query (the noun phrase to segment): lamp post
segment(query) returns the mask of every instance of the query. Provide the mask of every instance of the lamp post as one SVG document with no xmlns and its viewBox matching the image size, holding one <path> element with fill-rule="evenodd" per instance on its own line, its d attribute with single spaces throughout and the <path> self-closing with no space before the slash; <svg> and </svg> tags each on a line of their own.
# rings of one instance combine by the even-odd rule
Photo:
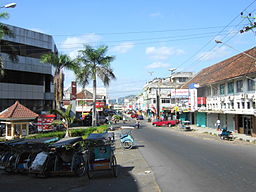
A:
<svg viewBox="0 0 256 192">
<path fill-rule="evenodd" d="M 256 62 L 256 57 L 250 55 L 244 52 L 242 52 L 239 50 L 227 44 L 222 42 L 223 41 L 217 40 L 214 41 L 218 44 L 223 44 L 234 50 L 239 52 L 255 60 Z"/>
</svg>

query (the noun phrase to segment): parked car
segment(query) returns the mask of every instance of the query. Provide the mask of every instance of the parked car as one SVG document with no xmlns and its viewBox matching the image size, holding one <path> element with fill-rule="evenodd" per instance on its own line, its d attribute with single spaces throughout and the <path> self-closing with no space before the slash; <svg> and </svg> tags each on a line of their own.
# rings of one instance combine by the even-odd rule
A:
<svg viewBox="0 0 256 192">
<path fill-rule="evenodd" d="M 137 118 L 139 116 L 136 114 L 131 114 L 131 118 Z"/>
<path fill-rule="evenodd" d="M 152 125 L 157 126 L 170 126 L 168 127 L 174 126 L 179 123 L 179 120 L 167 120 L 163 121 L 157 121 L 152 123 Z"/>
</svg>

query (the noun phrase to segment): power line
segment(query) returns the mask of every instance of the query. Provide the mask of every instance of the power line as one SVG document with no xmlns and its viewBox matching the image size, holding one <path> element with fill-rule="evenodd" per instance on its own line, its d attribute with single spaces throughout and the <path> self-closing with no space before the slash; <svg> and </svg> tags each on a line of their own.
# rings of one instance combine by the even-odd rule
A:
<svg viewBox="0 0 256 192">
<path fill-rule="evenodd" d="M 107 33 L 99 32 L 89 32 L 86 34 L 90 34 L 107 35 L 119 35 L 132 34 L 136 34 L 153 33 L 160 33 L 169 32 L 184 31 L 201 30 L 214 29 L 218 28 L 222 28 L 224 26 L 211 26 L 209 27 L 190 28 L 186 28 L 174 29 L 156 30 L 142 31 L 138 31 L 122 32 L 111 32 Z M 82 34 L 54 34 L 51 36 L 77 36 L 84 35 L 84 33 Z M 238 25 L 233 25 L 235 26 L 231 26 L 229 27 L 234 27 Z"/>
<path fill-rule="evenodd" d="M 178 66 L 177 68 L 180 67 L 189 61 L 196 56 L 207 46 L 213 41 L 216 36 L 220 35 L 220 33 L 221 33 L 229 26 L 239 17 L 240 17 L 240 13 L 239 15 L 233 18 L 225 27 L 212 38 L 197 51 L 190 57 L 183 62 L 179 65 Z M 246 11 L 250 6 L 256 2 L 256 0 L 255 0 L 247 6 L 242 12 Z M 215 45 L 211 50 L 215 48 L 217 46 Z M 238 26 L 241 22 L 237 25 L 234 26 Z M 223 38 L 224 39 L 227 35 Z"/>
</svg>

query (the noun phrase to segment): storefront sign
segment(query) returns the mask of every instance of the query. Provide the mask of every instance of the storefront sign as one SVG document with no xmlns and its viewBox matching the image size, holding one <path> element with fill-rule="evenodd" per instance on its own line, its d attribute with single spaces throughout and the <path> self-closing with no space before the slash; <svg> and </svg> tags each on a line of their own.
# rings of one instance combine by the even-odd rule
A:
<svg viewBox="0 0 256 192">
<path fill-rule="evenodd" d="M 171 89 L 171 94 L 170 92 L 171 98 L 189 98 L 189 89 Z"/>
</svg>

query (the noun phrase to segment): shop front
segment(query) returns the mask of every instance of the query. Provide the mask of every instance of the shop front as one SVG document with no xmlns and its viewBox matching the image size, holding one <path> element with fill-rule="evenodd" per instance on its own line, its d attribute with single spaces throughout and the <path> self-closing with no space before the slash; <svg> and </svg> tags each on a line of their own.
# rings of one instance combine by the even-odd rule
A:
<svg viewBox="0 0 256 192">
<path fill-rule="evenodd" d="M 255 123 L 255 116 L 251 115 L 236 115 L 236 129 L 238 132 L 239 133 L 248 135 L 252 136 L 256 136 Z"/>
</svg>

